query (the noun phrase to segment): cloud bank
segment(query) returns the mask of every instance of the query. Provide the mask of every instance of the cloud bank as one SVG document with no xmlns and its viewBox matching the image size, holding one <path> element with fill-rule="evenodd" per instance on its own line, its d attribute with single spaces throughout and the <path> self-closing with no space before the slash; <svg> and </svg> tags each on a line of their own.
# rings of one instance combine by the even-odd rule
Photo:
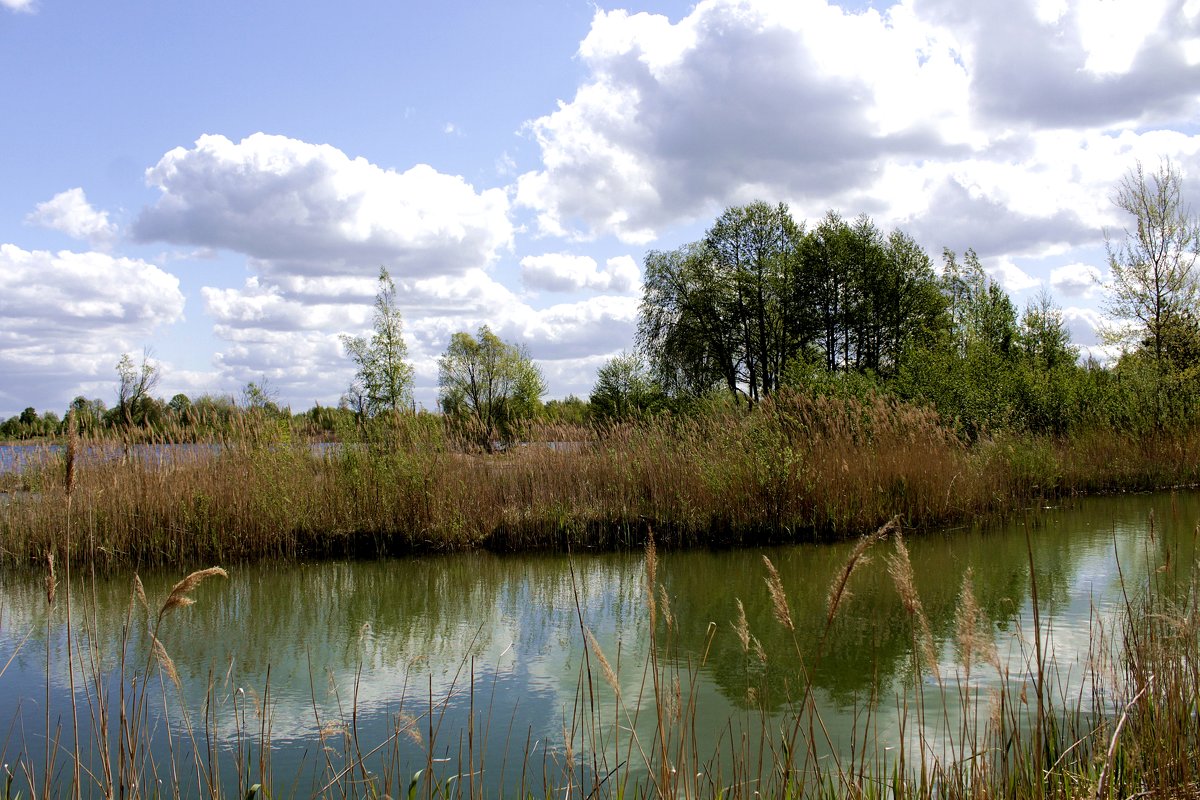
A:
<svg viewBox="0 0 1200 800">
<path fill-rule="evenodd" d="M 68 399 L 78 394 L 108 397 L 115 380 L 115 366 L 122 352 L 140 350 L 154 333 L 183 318 L 184 302 L 178 279 L 157 266 L 141 260 L 114 257 L 100 252 L 28 251 L 11 244 L 0 244 L 0 317 L 6 321 L 0 332 L 0 374 L 7 376 L 0 387 L 0 401 L 16 404 L 25 400 L 15 395 L 31 384 L 43 386 Z"/>
</svg>

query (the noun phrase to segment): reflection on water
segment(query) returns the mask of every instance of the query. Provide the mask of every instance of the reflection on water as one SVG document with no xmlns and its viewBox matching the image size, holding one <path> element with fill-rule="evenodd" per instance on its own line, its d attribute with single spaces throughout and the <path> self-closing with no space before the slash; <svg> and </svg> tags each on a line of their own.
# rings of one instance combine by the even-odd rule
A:
<svg viewBox="0 0 1200 800">
<path fill-rule="evenodd" d="M 437 558 L 233 569 L 228 583 L 213 579 L 199 587 L 194 605 L 167 616 L 159 635 L 175 664 L 192 718 L 227 719 L 205 734 L 231 753 L 238 736 L 261 730 L 255 702 L 269 710 L 272 773 L 281 786 L 304 792 L 319 790 L 325 763 L 317 734 L 330 723 L 354 718 L 359 742 L 383 743 L 414 771 L 426 765 L 427 745 L 451 772 L 473 710 L 475 735 L 487 737 L 484 764 L 490 780 L 516 785 L 525 751 L 537 763 L 562 761 L 579 703 L 597 702 L 602 720 L 618 719 L 649 737 L 653 714 L 629 714 L 650 691 L 645 678 L 650 624 L 644 556 L 633 554 L 501 557 L 481 554 Z M 860 710 L 873 698 L 872 722 L 882 742 L 897 740 L 897 695 L 912 690 L 914 663 L 912 625 L 898 598 L 884 555 L 893 547 L 886 542 L 854 576 L 851 595 L 826 633 L 827 590 L 853 545 L 812 545 L 754 550 L 659 553 L 657 575 L 666 599 L 656 601 L 660 636 L 685 677 L 694 674 L 697 730 L 716 743 L 762 727 L 762 713 L 779 714 L 796 701 L 805 666 L 811 671 L 817 705 L 829 734 L 816 749 L 838 751 L 863 734 Z M 1029 551 L 1031 547 L 1050 654 L 1071 694 L 1090 692 L 1085 679 L 1094 615 L 1109 616 L 1122 600 L 1117 565 L 1136 580 L 1175 538 L 1191 547 L 1190 531 L 1200 516 L 1195 494 L 1089 499 L 1066 509 L 1032 513 L 993 531 L 956 530 L 908 540 L 918 594 L 928 615 L 943 678 L 961 677 L 952 630 L 964 573 L 971 568 L 976 596 L 1009 670 L 1017 680 L 1031 668 L 1020 659 L 1021 639 L 1032 639 Z M 40 576 L 2 575 L 0 590 L 0 665 L 17 653 L 0 679 L 0 720 L 19 720 L 2 756 L 12 762 L 15 751 L 37 752 L 45 727 L 46 601 Z M 131 575 L 75 586 L 73 614 L 93 627 L 106 671 L 112 677 L 131 600 Z M 50 634 L 52 716 L 69 721 L 66 641 L 59 607 Z M 925 736 L 933 742 L 957 725 L 957 683 L 942 691 L 927 677 Z M 775 621 L 764 582 L 763 554 L 780 572 L 796 625 L 795 639 Z M 600 672 L 596 656 L 585 649 L 583 629 L 590 631 L 615 671 L 621 702 L 598 676 L 596 698 L 580 693 L 581 675 Z M 767 661 L 744 648 L 734 628 L 739 598 Z M 151 605 L 165 597 L 177 575 L 142 575 Z M 968 688 L 984 699 L 997 677 L 993 667 L 975 667 Z M 154 720 L 181 735 L 179 710 L 158 698 Z M 134 624 L 130 651 L 148 654 L 144 625 Z M 1148 538 L 1146 519 L 1154 508 L 1160 535 Z M 77 698 L 86 705 L 86 684 L 76 680 Z M 1190 552 L 1175 563 L 1191 564 Z"/>
</svg>

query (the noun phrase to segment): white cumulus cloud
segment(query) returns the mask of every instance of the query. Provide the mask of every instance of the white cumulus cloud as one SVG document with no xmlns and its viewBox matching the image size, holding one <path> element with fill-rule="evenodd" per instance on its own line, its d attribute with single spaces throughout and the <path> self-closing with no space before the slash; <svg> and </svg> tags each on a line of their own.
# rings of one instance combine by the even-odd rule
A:
<svg viewBox="0 0 1200 800">
<path fill-rule="evenodd" d="M 1103 275 L 1097 267 L 1087 264 L 1075 262 L 1052 269 L 1050 275 L 1050 285 L 1056 293 L 1072 297 L 1090 297 L 1095 296 L 1102 291 L 1101 283 Z"/>
<path fill-rule="evenodd" d="M 637 291 L 640 287 L 640 271 L 631 256 L 621 256 L 608 259 L 604 268 L 600 269 L 595 259 L 590 257 L 563 253 L 549 253 L 535 256 L 527 256 L 521 259 L 522 281 L 528 288 L 554 292 L 569 292 L 585 290 L 622 294 Z"/>
<path fill-rule="evenodd" d="M 500 189 L 477 191 L 460 177 L 443 174 L 422 163 L 402 172 L 381 168 L 362 158 L 351 158 L 331 145 L 317 145 L 282 136 L 257 133 L 236 143 L 221 135 L 202 135 L 191 149 L 175 148 L 146 173 L 147 181 L 162 193 L 155 204 L 143 210 L 133 225 L 134 236 L 143 241 L 162 241 L 231 250 L 257 259 L 264 275 L 370 275 L 383 263 L 398 277 L 455 274 L 490 263 L 499 249 L 510 246 L 513 234 L 506 193 Z"/>
<path fill-rule="evenodd" d="M 401 172 L 383 168 L 332 147 L 259 132 L 236 143 L 220 135 L 203 135 L 191 148 L 174 148 L 146 173 L 148 183 L 161 191 L 156 203 L 142 210 L 132 228 L 135 238 L 244 253 L 253 276 L 242 287 L 202 289 L 205 309 L 214 321 L 214 332 L 224 343 L 213 363 L 224 383 L 238 385 L 266 375 L 286 397 L 327 400 L 349 382 L 352 369 L 338 336 L 369 330 L 379 267 L 386 266 L 395 282 L 414 360 L 429 366 L 432 348 L 445 345 L 417 337 L 434 320 L 472 320 L 484 314 L 501 313 L 516 298 L 486 274 L 500 253 L 511 248 L 514 233 L 505 189 L 477 190 L 462 179 L 420 164 Z M 418 376 L 430 381 L 428 367 Z"/>
<path fill-rule="evenodd" d="M 49 200 L 36 205 L 35 210 L 26 217 L 27 222 L 60 231 L 74 238 L 87 241 L 94 247 L 107 248 L 116 237 L 117 229 L 109 220 L 107 211 L 98 211 L 90 205 L 82 188 L 76 187 L 57 194 Z"/>
<path fill-rule="evenodd" d="M 28 251 L 11 244 L 0 244 L 0 317 L 5 321 L 0 331 L 0 373 L 6 377 L 0 384 L 0 408 L 24 401 L 8 392 L 39 385 L 44 396 L 58 398 L 63 408 L 75 394 L 110 396 L 115 365 L 123 352 L 139 350 L 154 331 L 182 319 L 185 304 L 178 279 L 154 265 L 138 259 L 118 258 L 100 252 Z"/>
<path fill-rule="evenodd" d="M 588 73 L 571 98 L 526 126 L 541 153 L 542 166 L 518 177 L 516 203 L 534 212 L 540 233 L 582 240 L 610 234 L 630 243 L 647 244 L 669 227 L 708 218 L 725 206 L 755 199 L 785 200 L 801 218 L 817 219 L 828 209 L 873 215 L 882 226 L 909 229 L 930 251 L 973 246 L 982 256 L 1041 257 L 1099 243 L 1100 228 L 1113 220 L 1108 193 L 1135 158 L 1193 160 L 1200 136 L 1162 130 L 1180 123 L 1190 129 L 1200 107 L 1200 69 L 1180 42 L 1200 36 L 1200 16 L 1165 0 L 1148 0 L 1143 13 L 1137 0 L 977 0 L 910 0 L 879 9 L 853 10 L 822 0 L 704 0 L 676 23 L 658 15 L 599 10 L 578 54 Z M 1106 45 L 1115 30 L 1127 35 L 1119 48 Z"/>
<path fill-rule="evenodd" d="M 1037 278 L 1027 273 L 1008 257 L 1001 257 L 993 266 L 986 269 L 987 273 L 994 279 L 1009 293 L 1020 292 L 1040 285 L 1041 281 Z"/>
<path fill-rule="evenodd" d="M 1093 308 L 1074 306 L 1067 306 L 1062 309 L 1063 318 L 1071 335 L 1072 342 L 1086 349 L 1088 353 L 1095 355 L 1103 360 L 1107 359 L 1107 350 L 1096 349 L 1100 346 L 1102 330 L 1114 324 L 1104 314 Z"/>
<path fill-rule="evenodd" d="M 599 11 L 579 52 L 591 75 L 572 100 L 530 124 L 530 131 L 541 148 L 544 168 L 520 177 L 517 201 L 535 210 L 543 232 L 586 236 L 610 233 L 634 243 L 648 242 L 663 225 L 756 197 L 826 200 L 870 181 L 883 158 L 918 153 L 933 157 L 965 146 L 969 137 L 968 75 L 955 57 L 954 40 L 915 18 L 905 6 L 856 14 L 823 2 L 707 0 L 674 25 L 661 16 Z"/>
</svg>

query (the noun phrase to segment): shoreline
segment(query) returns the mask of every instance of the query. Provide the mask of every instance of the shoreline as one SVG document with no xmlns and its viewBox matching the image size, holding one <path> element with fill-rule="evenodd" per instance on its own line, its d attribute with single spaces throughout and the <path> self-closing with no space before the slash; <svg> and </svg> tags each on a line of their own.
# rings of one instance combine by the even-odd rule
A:
<svg viewBox="0 0 1200 800">
<path fill-rule="evenodd" d="M 727 412 L 614 427 L 571 449 L 531 445 L 492 455 L 462 452 L 440 426 L 418 418 L 398 418 L 335 451 L 316 448 L 271 428 L 210 449 L 188 444 L 188 458 L 159 462 L 139 458 L 87 459 L 73 468 L 71 493 L 66 492 L 66 456 L 21 474 L 21 488 L 41 496 L 37 503 L 9 499 L 0 508 L 0 568 L 42 564 L 47 552 L 68 557 L 65 529 L 74 526 L 68 553 L 74 561 L 105 567 L 179 566 L 388 556 L 476 550 L 499 552 L 641 548 L 652 530 L 660 547 L 729 547 L 854 538 L 898 516 L 908 529 L 926 530 L 1016 513 L 1035 501 L 1083 495 L 1200 486 L 1200 427 L 1147 435 L 1098 431 L 1061 438 L 1003 435 L 966 444 L 929 411 L 883 398 L 856 400 L 797 396 L 750 414 Z M 107 447 L 89 439 L 79 449 Z"/>
</svg>

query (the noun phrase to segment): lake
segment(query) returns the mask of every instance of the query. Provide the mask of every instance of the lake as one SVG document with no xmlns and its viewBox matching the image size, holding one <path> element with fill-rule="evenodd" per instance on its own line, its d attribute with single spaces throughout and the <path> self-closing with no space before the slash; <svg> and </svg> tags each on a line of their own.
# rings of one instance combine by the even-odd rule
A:
<svg viewBox="0 0 1200 800">
<path fill-rule="evenodd" d="M 636 771 L 637 749 L 628 747 L 631 734 L 644 746 L 654 731 L 646 557 L 639 553 L 497 556 L 484 553 L 402 560 L 229 567 L 229 579 L 207 579 L 194 593 L 195 604 L 165 614 L 157 633 L 180 681 L 152 666 L 144 726 L 159 765 L 169 763 L 169 752 L 211 751 L 225 764 L 218 782 L 236 792 L 239 763 L 247 776 L 265 771 L 275 796 L 317 794 L 345 768 L 348 743 L 372 754 L 369 769 L 405 786 L 410 775 L 431 765 L 440 780 L 480 780 L 510 796 L 523 784 L 542 797 L 541 776 L 565 769 L 604 770 L 586 755 L 590 741 L 615 764 Z M 1097 624 L 1111 619 L 1124 602 L 1118 565 L 1132 587 L 1159 563 L 1171 541 L 1187 549 L 1175 561 L 1191 568 L 1192 529 L 1200 518 L 1200 495 L 1175 493 L 1083 499 L 1063 508 L 1031 510 L 1000 526 L 906 536 L 917 592 L 927 616 L 941 684 L 914 653 L 914 629 L 887 568 L 892 542 L 879 543 L 852 579 L 852 593 L 827 629 L 827 594 L 854 543 L 658 553 L 654 602 L 660 664 L 679 703 L 694 704 L 693 746 L 700 752 L 753 751 L 799 701 L 807 672 L 824 731 L 811 746 L 817 757 L 845 758 L 869 739 L 891 750 L 922 741 L 955 754 L 965 691 L 985 720 L 997 669 L 977 664 L 967 676 L 957 656 L 953 630 L 964 576 L 971 570 L 975 596 L 1011 681 L 1026 681 L 1032 628 L 1030 547 L 1056 696 L 1085 697 L 1093 690 L 1087 678 Z M 42 575 L 0 574 L 0 712 L 4 763 L 42 766 L 47 727 L 60 731 L 58 776 L 70 771 L 71 697 L 61 565 L 59 597 L 48 622 Z M 72 596 L 75 702 L 83 729 L 95 730 L 88 710 L 97 706 L 91 651 L 104 677 L 98 684 L 115 704 L 123 675 L 145 674 L 154 661 L 148 634 L 153 621 L 133 598 L 131 574 L 78 580 L 87 567 L 76 563 Z M 763 555 L 777 567 L 795 626 L 795 637 L 777 621 L 766 585 Z M 156 610 L 183 571 L 140 575 L 151 609 Z M 613 671 L 611 687 L 585 637 L 592 635 Z M 746 649 L 736 629 L 740 599 L 753 645 Z M 919 695 L 923 712 L 919 722 L 903 713 Z M 468 749 L 483 775 L 462 766 Z M 1151 509 L 1158 534 L 1147 534 Z M 262 764 L 256 748 L 269 739 Z"/>
</svg>

